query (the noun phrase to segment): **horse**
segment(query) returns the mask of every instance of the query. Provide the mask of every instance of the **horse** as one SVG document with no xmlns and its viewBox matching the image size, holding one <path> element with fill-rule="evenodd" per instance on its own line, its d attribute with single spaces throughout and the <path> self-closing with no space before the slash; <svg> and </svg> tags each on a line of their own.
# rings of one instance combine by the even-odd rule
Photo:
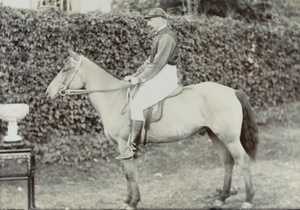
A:
<svg viewBox="0 0 300 210">
<path fill-rule="evenodd" d="M 254 192 L 251 175 L 250 164 L 251 159 L 255 159 L 258 141 L 258 131 L 253 112 L 247 96 L 243 91 L 233 89 L 223 85 L 212 82 L 205 82 L 183 87 L 183 91 L 178 95 L 174 97 L 168 98 L 164 101 L 164 112 L 162 117 L 159 121 L 151 123 L 148 133 L 147 141 L 150 143 L 164 143 L 182 140 L 199 133 L 207 133 L 218 153 L 225 171 L 223 188 L 219 196 L 212 205 L 214 206 L 221 207 L 230 194 L 233 167 L 236 162 L 240 167 L 245 181 L 246 195 L 245 200 L 241 206 L 244 208 L 253 206 L 253 202 Z M 129 121 L 130 117 L 129 111 L 124 111 L 124 107 L 127 102 L 127 90 L 130 86 L 130 83 L 115 76 L 89 59 L 70 50 L 69 49 L 70 57 L 64 66 L 49 85 L 46 91 L 47 98 L 54 99 L 59 95 L 74 94 L 88 94 L 90 101 L 102 120 L 105 135 L 118 143 L 118 149 L 121 154 L 125 151 L 130 131 Z M 127 184 L 127 196 L 124 202 L 129 209 L 136 209 L 141 197 L 137 180 L 137 158 L 122 160 L 124 163 L 124 168 Z"/>
</svg>

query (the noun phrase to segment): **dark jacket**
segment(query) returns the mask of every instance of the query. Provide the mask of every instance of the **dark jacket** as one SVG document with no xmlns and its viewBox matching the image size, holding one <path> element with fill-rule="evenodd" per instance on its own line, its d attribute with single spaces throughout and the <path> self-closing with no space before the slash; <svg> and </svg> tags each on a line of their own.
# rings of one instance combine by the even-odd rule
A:
<svg viewBox="0 0 300 210">
<path fill-rule="evenodd" d="M 138 78 L 141 82 L 145 82 L 151 79 L 161 71 L 167 64 L 172 65 L 176 65 L 178 61 L 178 55 L 177 38 L 175 34 L 167 27 L 165 27 L 157 33 L 153 40 L 151 48 L 151 52 L 150 56 L 145 62 L 137 71 L 133 76 L 137 76 Z"/>
</svg>

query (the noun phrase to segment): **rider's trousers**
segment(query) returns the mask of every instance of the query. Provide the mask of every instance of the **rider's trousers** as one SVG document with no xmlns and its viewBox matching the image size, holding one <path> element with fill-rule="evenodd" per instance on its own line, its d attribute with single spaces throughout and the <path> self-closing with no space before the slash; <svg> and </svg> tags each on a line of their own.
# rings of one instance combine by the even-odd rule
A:
<svg viewBox="0 0 300 210">
<path fill-rule="evenodd" d="M 177 88 L 178 82 L 177 70 L 176 66 L 166 65 L 156 76 L 142 84 L 137 92 L 133 98 L 131 102 L 131 120 L 139 120 L 144 121 L 143 111 L 147 108 L 157 103 L 166 97 L 171 93 Z"/>
</svg>

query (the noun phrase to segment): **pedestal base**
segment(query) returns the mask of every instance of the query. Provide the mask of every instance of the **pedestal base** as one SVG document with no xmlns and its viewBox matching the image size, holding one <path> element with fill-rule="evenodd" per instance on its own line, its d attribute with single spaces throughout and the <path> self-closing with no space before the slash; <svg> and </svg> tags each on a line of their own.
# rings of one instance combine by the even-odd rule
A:
<svg viewBox="0 0 300 210">
<path fill-rule="evenodd" d="M 4 141 L 9 143 L 10 142 L 18 142 L 22 140 L 22 137 L 18 135 L 14 134 L 16 135 L 12 135 L 6 136 L 4 137 Z"/>
<path fill-rule="evenodd" d="M 21 141 L 8 141 L 10 142 L 6 141 L 1 141 L 0 144 L 0 149 L 19 149 L 25 146 L 25 144 L 23 140 L 19 140 Z"/>
<path fill-rule="evenodd" d="M 16 172 L 14 173 L 8 172 L 4 174 L 1 173 L 0 177 L 0 181 L 8 181 L 23 180 L 27 180 L 27 190 L 28 208 L 26 209 L 35 209 L 35 196 L 34 198 L 35 192 L 34 186 L 35 164 L 35 157 L 34 148 L 26 148 L 22 149 L 10 149 L 0 150 L 0 160 L 1 162 L 7 160 L 14 160 L 18 161 L 20 159 L 26 159 L 27 161 L 27 171 L 22 173 Z"/>
</svg>

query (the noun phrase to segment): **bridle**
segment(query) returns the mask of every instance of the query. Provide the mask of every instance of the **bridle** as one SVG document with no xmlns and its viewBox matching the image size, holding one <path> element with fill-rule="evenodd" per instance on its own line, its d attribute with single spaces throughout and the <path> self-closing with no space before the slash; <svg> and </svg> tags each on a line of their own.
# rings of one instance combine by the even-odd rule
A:
<svg viewBox="0 0 300 210">
<path fill-rule="evenodd" d="M 71 57 L 69 61 L 69 62 L 71 61 L 76 63 L 76 66 L 74 71 L 67 83 L 63 83 L 64 87 L 59 92 L 60 95 L 62 96 L 71 95 L 82 94 L 86 94 L 98 92 L 105 92 L 114 91 L 131 87 L 133 86 L 130 84 L 117 88 L 110 89 L 106 89 L 84 90 L 73 90 L 67 89 L 69 85 L 75 76 L 78 71 L 82 84 L 86 82 L 82 79 L 82 76 L 81 71 L 80 71 L 84 55 L 83 57 L 82 54 L 79 58 L 79 60 L 77 61 Z"/>
<path fill-rule="evenodd" d="M 77 61 L 71 57 L 67 63 L 71 62 L 71 61 L 76 63 L 76 65 L 75 69 L 73 73 L 69 79 L 67 83 L 63 82 L 63 89 L 60 90 L 59 93 L 62 97 L 63 96 L 67 95 L 66 91 L 69 85 L 74 78 L 77 72 L 79 73 L 81 81 L 84 83 L 82 77 L 80 70 L 80 67 L 82 63 L 83 57 L 84 56 L 80 56 L 78 61 Z M 63 69 L 64 70 L 65 66 Z"/>
</svg>

